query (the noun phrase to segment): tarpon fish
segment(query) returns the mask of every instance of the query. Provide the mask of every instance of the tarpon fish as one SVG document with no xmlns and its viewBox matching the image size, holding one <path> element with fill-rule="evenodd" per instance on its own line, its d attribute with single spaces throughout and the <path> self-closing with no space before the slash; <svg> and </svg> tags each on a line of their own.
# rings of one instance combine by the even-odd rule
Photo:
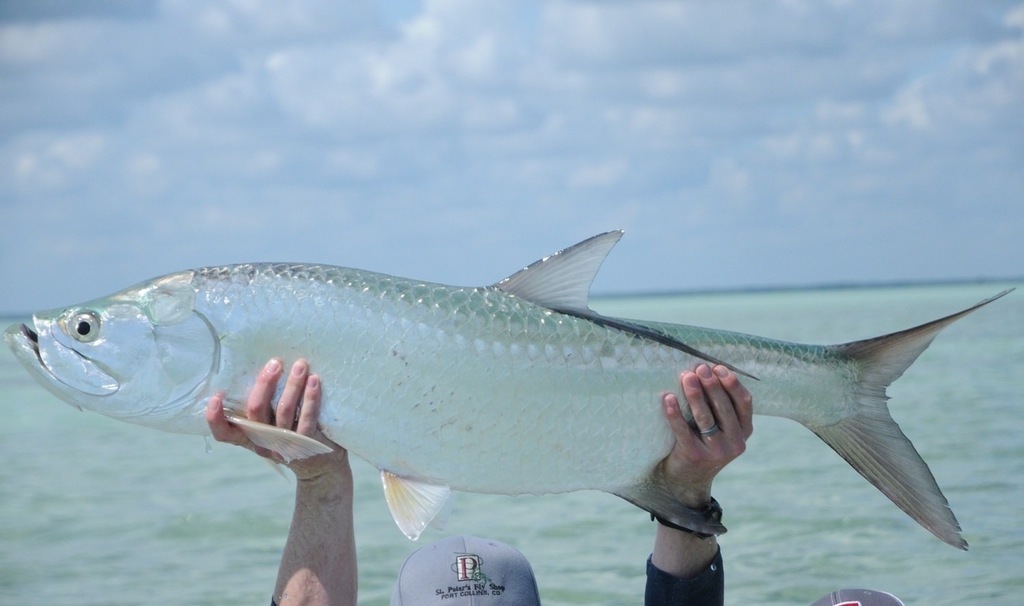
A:
<svg viewBox="0 0 1024 606">
<path fill-rule="evenodd" d="M 415 539 L 442 508 L 451 490 L 503 494 L 542 494 L 594 489 L 612 493 L 677 524 L 703 532 L 721 533 L 724 527 L 677 503 L 657 466 L 675 443 L 660 404 L 661 394 L 678 388 L 678 372 L 702 361 L 725 364 L 745 374 L 757 413 L 793 419 L 814 432 L 906 513 L 947 544 L 966 550 L 958 523 L 926 464 L 888 413 L 886 387 L 900 376 L 945 326 L 1010 291 L 939 320 L 886 336 L 834 346 L 803 345 L 721 330 L 604 316 L 588 307 L 590 284 L 622 232 L 608 232 L 551 255 L 488 287 L 455 287 L 328 265 L 248 264 L 204 268 L 167 275 L 88 303 L 34 315 L 30 323 L 10 326 L 5 337 L 18 359 L 43 386 L 68 403 L 121 420 L 173 432 L 209 434 L 203 411 L 209 396 L 224 391 L 231 420 L 246 430 L 253 441 L 293 459 L 326 451 L 325 445 L 295 433 L 244 420 L 244 399 L 265 361 L 274 356 L 307 357 L 322 379 L 321 433 L 380 469 L 391 514 L 404 534 Z"/>
</svg>

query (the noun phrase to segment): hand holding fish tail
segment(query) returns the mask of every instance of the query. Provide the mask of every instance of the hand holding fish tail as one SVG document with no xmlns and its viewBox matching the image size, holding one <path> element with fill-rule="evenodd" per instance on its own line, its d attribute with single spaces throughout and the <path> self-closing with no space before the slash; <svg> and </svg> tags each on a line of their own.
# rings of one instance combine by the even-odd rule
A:
<svg viewBox="0 0 1024 606">
<path fill-rule="evenodd" d="M 694 371 L 683 372 L 680 376 L 680 386 L 697 428 L 687 421 L 680 406 L 679 398 L 673 393 L 666 393 L 662 400 L 664 412 L 677 441 L 673 450 L 659 465 L 661 474 L 679 502 L 689 508 L 698 509 L 708 506 L 711 501 L 711 485 L 716 474 L 745 451 L 745 443 L 752 433 L 752 396 L 731 370 L 718 364 L 714 369 L 701 363 Z M 690 578 L 708 569 L 719 556 L 717 540 L 713 537 L 706 538 L 658 524 L 651 562 L 658 569 L 678 578 Z"/>
<path fill-rule="evenodd" d="M 672 452 L 661 463 L 665 475 L 672 483 L 674 492 L 682 503 L 691 507 L 704 506 L 710 497 L 710 486 L 715 475 L 730 462 L 744 452 L 746 441 L 752 433 L 752 397 L 733 372 L 723 366 L 717 366 L 713 369 L 701 363 L 694 371 L 685 372 L 680 375 L 680 385 L 696 425 L 696 430 L 686 422 L 677 396 L 670 392 L 663 397 L 663 407 L 669 423 L 676 437 L 676 444 Z"/>
</svg>

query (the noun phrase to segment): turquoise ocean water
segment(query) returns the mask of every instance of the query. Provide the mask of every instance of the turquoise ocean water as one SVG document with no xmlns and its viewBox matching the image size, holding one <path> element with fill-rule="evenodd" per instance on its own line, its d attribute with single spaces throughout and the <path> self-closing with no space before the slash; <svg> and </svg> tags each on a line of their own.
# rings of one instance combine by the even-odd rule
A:
<svg viewBox="0 0 1024 606">
<path fill-rule="evenodd" d="M 840 586 L 865 586 L 894 592 L 910 604 L 1020 604 L 1024 584 L 1024 291 L 1018 291 L 947 329 L 890 392 L 892 413 L 931 467 L 965 530 L 970 552 L 948 548 L 910 520 L 813 435 L 790 421 L 757 416 L 748 452 L 719 476 L 713 492 L 723 505 L 728 532 L 721 540 L 726 566 L 727 604 L 804 604 Z M 143 604 L 268 604 L 291 513 L 293 484 L 247 451 L 189 436 L 167 434 L 76 411 L 37 387 L 4 347 L 0 362 L 0 604 L 130 605 Z M 545 604 L 642 604 L 644 565 L 655 530 L 647 515 L 613 496 L 588 492 L 544 497 L 511 497 L 459 494 L 446 533 L 468 533 L 498 538 L 517 545 L 535 566 Z M 594 307 L 604 313 L 725 328 L 802 342 L 831 343 L 869 337 L 915 325 L 968 306 L 1012 284 L 957 285 L 614 298 L 595 301 Z M 360 564 L 360 603 L 387 604 L 395 570 L 416 544 L 406 541 L 389 518 L 375 470 L 356 460 L 356 522 Z M 444 536 L 431 529 L 420 542 Z"/>
</svg>

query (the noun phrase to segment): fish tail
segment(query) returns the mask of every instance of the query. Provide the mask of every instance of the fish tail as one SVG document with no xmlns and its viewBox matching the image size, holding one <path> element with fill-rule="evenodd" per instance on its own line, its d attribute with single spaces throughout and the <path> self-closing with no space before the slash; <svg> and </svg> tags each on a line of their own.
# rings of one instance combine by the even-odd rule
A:
<svg viewBox="0 0 1024 606">
<path fill-rule="evenodd" d="M 832 425 L 809 428 L 899 507 L 925 528 L 949 545 L 966 550 L 967 542 L 961 537 L 961 528 L 927 465 L 888 412 L 886 388 L 903 374 L 944 327 L 1008 293 L 1013 289 L 1002 292 L 965 310 L 910 329 L 871 339 L 833 346 L 833 350 L 841 356 L 856 361 L 861 369 L 860 381 L 856 389 L 857 410 L 854 415 Z"/>
</svg>

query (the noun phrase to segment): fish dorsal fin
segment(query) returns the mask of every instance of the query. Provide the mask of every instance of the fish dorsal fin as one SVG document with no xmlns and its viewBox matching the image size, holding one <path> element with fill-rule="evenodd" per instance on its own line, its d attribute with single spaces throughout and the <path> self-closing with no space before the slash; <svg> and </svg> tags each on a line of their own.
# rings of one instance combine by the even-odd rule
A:
<svg viewBox="0 0 1024 606">
<path fill-rule="evenodd" d="M 590 238 L 538 261 L 495 284 L 495 288 L 557 312 L 581 318 L 600 325 L 632 334 L 682 351 L 715 364 L 721 364 L 740 374 L 757 379 L 751 375 L 727 363 L 700 351 L 658 330 L 631 321 L 608 317 L 590 310 L 588 303 L 590 287 L 604 259 L 623 234 L 622 230 L 604 233 Z"/>
<path fill-rule="evenodd" d="M 411 540 L 417 540 L 425 528 L 444 510 L 450 495 L 450 490 L 448 486 L 433 484 L 423 481 L 398 476 L 387 471 L 381 471 L 381 478 L 388 506 L 394 520 L 402 532 Z"/>
<path fill-rule="evenodd" d="M 593 237 L 539 260 L 495 284 L 495 288 L 542 306 L 552 309 L 579 312 L 589 311 L 588 303 L 590 287 L 602 263 L 612 248 L 624 233 L 620 230 L 607 232 Z"/>
<path fill-rule="evenodd" d="M 225 417 L 233 424 L 239 427 L 254 444 L 277 453 L 287 462 L 297 459 L 302 459 L 321 454 L 329 453 L 333 451 L 330 447 L 314 439 L 296 432 L 257 422 L 251 421 L 232 411 L 225 409 Z"/>
</svg>

